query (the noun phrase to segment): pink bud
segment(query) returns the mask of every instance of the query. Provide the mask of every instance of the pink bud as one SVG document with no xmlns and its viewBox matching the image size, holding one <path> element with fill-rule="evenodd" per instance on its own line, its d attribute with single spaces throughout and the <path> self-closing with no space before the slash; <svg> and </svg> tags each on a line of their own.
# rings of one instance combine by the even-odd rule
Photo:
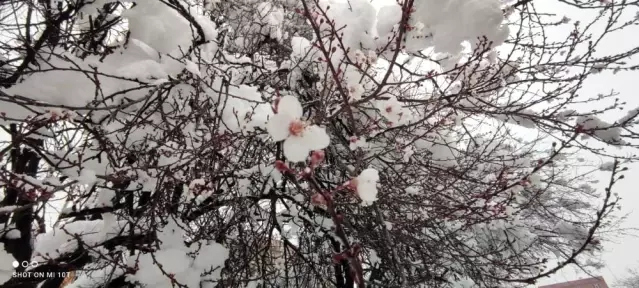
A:
<svg viewBox="0 0 639 288">
<path fill-rule="evenodd" d="M 280 99 L 280 97 L 276 97 L 278 98 L 275 98 L 272 110 L 273 110 L 273 112 L 277 114 L 278 112 L 278 107 Z"/>
<path fill-rule="evenodd" d="M 360 252 L 361 251 L 361 247 L 358 243 L 354 243 L 356 244 L 353 244 L 352 248 L 352 252 L 353 256 L 357 256 Z"/>
<path fill-rule="evenodd" d="M 348 181 L 345 183 L 344 184 L 345 188 L 351 189 L 353 191 L 357 191 L 357 188 L 358 182 L 357 178 L 355 178 Z"/>
<path fill-rule="evenodd" d="M 342 253 L 337 254 L 333 255 L 333 262 L 337 264 L 341 262 L 341 261 L 346 259 L 346 256 Z"/>
<path fill-rule="evenodd" d="M 312 176 L 313 172 L 312 168 L 306 167 L 299 173 L 299 176 L 303 178 L 310 178 Z"/>
<path fill-rule="evenodd" d="M 320 193 L 316 193 L 311 196 L 311 204 L 316 205 L 326 205 L 327 202 L 326 201 L 325 195 L 323 195 Z"/>
<path fill-rule="evenodd" d="M 274 164 L 275 169 L 282 173 L 288 172 L 292 171 L 291 170 L 284 161 L 280 160 L 276 160 Z"/>
<path fill-rule="evenodd" d="M 325 156 L 325 154 L 323 150 L 315 150 L 317 151 L 313 151 L 311 155 L 311 165 L 314 166 L 320 163 L 324 160 Z"/>
</svg>

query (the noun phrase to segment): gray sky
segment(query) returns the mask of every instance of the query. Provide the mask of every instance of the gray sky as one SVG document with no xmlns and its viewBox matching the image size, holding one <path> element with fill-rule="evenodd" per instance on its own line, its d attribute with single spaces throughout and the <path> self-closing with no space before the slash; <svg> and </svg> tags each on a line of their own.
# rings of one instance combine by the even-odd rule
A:
<svg viewBox="0 0 639 288">
<path fill-rule="evenodd" d="M 610 287 L 618 279 L 628 275 L 627 268 L 639 267 L 639 254 L 630 251 L 636 251 L 637 236 L 626 235 L 610 242 L 604 243 L 604 251 L 602 258 L 606 265 L 598 274 L 604 277 Z M 588 97 L 595 96 L 599 93 L 607 93 L 614 89 L 619 95 L 620 100 L 627 102 L 627 109 L 632 109 L 639 106 L 639 98 L 636 89 L 636 83 L 639 79 L 639 71 L 632 72 L 620 72 L 615 75 L 611 72 L 605 72 L 593 76 L 587 81 L 581 93 Z M 624 176 L 628 177 L 620 181 L 613 190 L 622 198 L 620 215 L 629 214 L 627 220 L 622 224 L 622 228 L 634 228 L 639 227 L 639 194 L 635 186 L 639 182 L 633 177 L 639 170 L 639 164 L 627 166 L 631 170 Z M 618 52 L 639 46 L 639 27 L 633 26 L 617 34 L 613 34 L 597 48 L 601 55 Z M 571 19 L 585 21 L 592 18 L 597 11 L 584 11 L 566 10 L 566 5 L 557 5 L 555 0 L 540 0 L 535 2 L 546 11 L 561 11 Z M 562 270 L 552 277 L 544 279 L 538 284 L 542 285 L 590 277 L 584 273 L 570 267 Z M 601 173 L 598 177 L 600 183 L 593 186 L 600 191 L 608 184 L 609 174 Z M 618 119 L 626 114 L 626 110 L 606 115 L 612 120 Z M 636 10 L 629 13 L 628 17 L 635 17 Z M 639 63 L 638 59 L 631 59 L 631 63 Z M 629 153 L 633 152 L 628 149 L 619 151 Z"/>
<path fill-rule="evenodd" d="M 604 245 L 605 251 L 602 258 L 607 266 L 598 273 L 604 277 L 609 285 L 627 274 L 627 268 L 639 267 L 639 255 L 629 251 L 636 251 L 637 236 L 626 235 Z M 609 71 L 592 77 L 587 81 L 582 93 L 593 96 L 600 92 L 607 92 L 613 89 L 620 93 L 619 98 L 627 102 L 630 109 L 639 106 L 639 100 L 633 81 L 639 80 L 638 73 L 634 72 L 621 72 L 613 76 Z M 620 215 L 630 214 L 621 227 L 628 228 L 639 228 L 639 194 L 634 186 L 638 184 L 634 177 L 639 169 L 639 164 L 628 165 L 629 171 L 625 174 L 627 178 L 620 181 L 612 191 L 618 193 L 622 198 Z M 588 277 L 586 274 L 574 271 L 570 267 L 561 271 L 554 277 L 544 280 L 539 284 L 548 284 Z M 634 32 L 629 31 L 615 37 L 602 46 L 628 45 L 632 40 L 637 47 L 638 38 L 629 35 L 639 35 L 639 28 L 633 28 Z M 608 184 L 609 174 L 601 173 L 598 178 L 601 182 L 593 186 L 600 191 Z M 623 111 L 618 114 L 616 118 L 622 117 L 627 112 Z"/>
</svg>

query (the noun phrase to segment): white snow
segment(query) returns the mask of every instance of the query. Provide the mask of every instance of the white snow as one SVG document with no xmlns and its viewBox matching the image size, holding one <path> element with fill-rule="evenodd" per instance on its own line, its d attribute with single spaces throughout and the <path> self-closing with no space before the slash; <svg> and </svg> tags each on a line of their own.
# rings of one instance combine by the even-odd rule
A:
<svg viewBox="0 0 639 288">
<path fill-rule="evenodd" d="M 144 1 L 137 4 L 134 8 L 125 10 L 121 15 L 129 20 L 129 30 L 131 33 L 131 37 L 139 40 L 161 53 L 170 53 L 175 51 L 181 47 L 185 52 L 191 44 L 191 40 L 193 37 L 188 21 L 178 14 L 178 12 L 159 1 Z M 165 36 L 172 35 L 169 37 Z"/>
<path fill-rule="evenodd" d="M 34 62 L 33 69 L 59 67 L 65 70 L 29 74 L 16 85 L 3 91 L 37 101 L 74 108 L 44 109 L 32 107 L 46 118 L 69 111 L 78 118 L 89 114 L 93 120 L 108 117 L 101 125 L 109 147 L 130 147 L 132 151 L 155 149 L 160 152 L 157 165 L 145 157 L 133 165 L 120 165 L 103 156 L 98 164 L 94 152 L 103 148 L 103 143 L 73 143 L 74 147 L 50 152 L 55 171 L 88 186 L 117 171 L 134 178 L 127 190 L 156 191 L 168 182 L 164 175 L 185 183 L 184 197 L 200 203 L 219 187 L 226 192 L 214 195 L 221 202 L 268 193 L 272 188 L 293 198 L 277 204 L 277 214 L 288 204 L 291 216 L 276 215 L 275 220 L 285 226 L 282 237 L 303 237 L 304 228 L 319 235 L 339 225 L 331 219 L 310 215 L 298 205 L 321 204 L 323 197 L 310 189 L 309 181 L 302 176 L 292 185 L 272 164 L 280 147 L 287 162 L 305 162 L 313 151 L 326 149 L 334 139 L 346 140 L 331 147 L 325 162 L 283 164 L 301 174 L 317 173 L 329 181 L 368 166 L 346 186 L 354 191 L 366 207 L 378 200 L 379 170 L 400 171 L 405 180 L 383 184 L 389 200 L 436 201 L 437 209 L 416 206 L 405 211 L 383 211 L 386 229 L 400 231 L 408 222 L 398 220 L 430 222 L 440 210 L 453 209 L 449 219 L 434 223 L 440 231 L 423 230 L 424 238 L 439 241 L 436 234 L 449 235 L 475 249 L 487 244 L 509 245 L 499 257 L 510 259 L 511 250 L 522 251 L 542 233 L 531 228 L 539 224 L 559 241 L 582 239 L 585 230 L 580 225 L 519 218 L 519 204 L 526 203 L 529 186 L 522 183 L 489 199 L 479 199 L 466 207 L 468 197 L 482 197 L 483 186 L 519 181 L 529 170 L 530 156 L 517 155 L 524 143 L 515 143 L 513 150 L 492 144 L 483 131 L 460 132 L 459 125 L 476 122 L 475 115 L 490 114 L 492 118 L 535 129 L 534 109 L 494 105 L 503 85 L 517 78 L 516 71 L 526 78 L 525 63 L 506 62 L 494 50 L 476 62 L 460 51 L 466 41 L 474 48 L 477 37 L 486 35 L 495 47 L 505 40 L 508 32 L 501 0 L 416 0 L 402 52 L 425 52 L 423 56 L 441 63 L 434 73 L 465 61 L 452 83 L 439 74 L 413 90 L 413 77 L 395 68 L 387 83 L 379 84 L 390 54 L 381 50 L 398 32 L 403 9 L 397 3 L 375 10 L 369 0 L 319 0 L 329 19 L 310 9 L 325 36 L 330 33 L 329 20 L 334 20 L 340 36 L 339 41 L 309 37 L 308 21 L 291 29 L 293 8 L 301 8 L 299 0 L 236 0 L 217 5 L 220 0 L 205 0 L 206 15 L 182 1 L 170 1 L 176 5 L 183 5 L 203 30 L 203 40 L 180 13 L 160 1 L 140 1 L 131 9 L 127 0 L 122 15 L 124 22 L 116 28 L 130 33 L 130 39 L 113 41 L 114 51 L 109 56 L 81 58 L 60 49 L 53 52 L 62 56 Z M 230 250 L 210 240 L 191 243 L 201 222 L 183 223 L 159 213 L 156 219 L 142 219 L 141 223 L 167 223 L 158 234 L 158 243 L 123 260 L 122 268 L 87 266 L 97 271 L 81 275 L 69 288 L 93 286 L 108 276 L 124 274 L 124 268 L 140 268 L 126 279 L 151 287 L 173 287 L 172 279 L 187 287 L 207 287 L 203 280 L 217 280 Z M 108 212 L 102 220 L 70 222 L 37 236 L 34 243 L 34 259 L 41 262 L 71 252 L 79 246 L 74 234 L 89 246 L 96 246 L 128 229 L 127 222 Z M 576 120 L 588 134 L 612 144 L 621 144 L 621 129 L 595 117 L 583 116 Z M 209 171 L 227 175 L 235 181 L 212 181 L 212 175 L 192 173 L 193 160 L 215 152 L 220 158 Z M 276 61 L 264 48 L 244 53 L 267 36 L 293 50 Z M 111 206 L 116 193 L 111 189 L 97 189 L 83 208 Z M 341 119 L 348 129 L 326 124 L 345 115 L 343 107 L 368 96 L 376 96 L 368 102 L 350 106 L 354 119 Z M 527 178 L 533 186 L 562 182 L 543 170 Z M 26 117 L 33 112 L 4 101 L 8 117 Z M 321 77 L 312 89 L 297 84 L 305 72 Z M 469 226 L 454 217 L 505 218 Z M 452 287 L 472 287 L 476 284 L 463 274 L 450 280 Z M 247 23 L 235 23 L 227 9 L 246 6 L 251 9 L 240 11 Z M 465 99 L 450 108 L 438 98 L 459 93 Z M 573 121 L 580 113 L 566 109 L 548 117 Z M 244 208 L 231 201 L 232 207 L 217 208 L 224 219 Z M 106 98 L 100 106 L 117 107 L 118 103 L 133 103 L 117 112 L 103 107 L 82 108 Z M 398 62 L 406 61 L 407 69 L 422 69 L 411 56 L 401 53 Z M 208 12 L 222 13 L 220 35 Z M 614 123 L 626 122 L 639 114 L 638 107 Z M 432 114 L 433 121 L 398 127 Z M 98 6 L 113 0 L 98 0 L 85 11 L 93 14 Z M 259 276 L 246 275 L 246 286 L 259 284 Z M 4 238 L 20 238 L 16 229 L 5 229 Z M 332 56 L 321 61 L 320 45 L 325 45 Z M 0 282 L 11 268 L 0 262 Z M 265 221 L 257 213 L 248 213 L 258 226 Z M 363 247 L 372 262 L 379 260 L 375 252 Z M 486 72 L 497 81 L 488 84 L 479 72 Z M 0 214 L 10 213 L 19 206 L 0 207 Z M 39 134 L 56 137 L 53 129 L 40 129 Z M 84 193 L 87 187 L 71 187 L 68 193 Z M 237 229 L 228 229 L 228 244 L 233 242 Z M 342 76 L 332 80 L 331 62 Z M 310 253 L 310 260 L 322 262 L 320 253 Z M 472 254 L 480 250 L 462 248 L 458 253 Z M 558 191 L 551 200 L 571 197 Z M 550 207 L 558 212 L 569 199 Z M 256 208 L 268 211 L 267 201 L 261 201 Z M 610 172 L 612 164 L 607 161 L 599 169 Z M 595 189 L 585 184 L 578 188 L 591 193 Z M 0 259 L 11 259 L 2 246 Z M 462 92 L 462 86 L 482 88 Z M 504 114 L 493 114 L 486 110 L 496 108 Z M 343 43 L 349 54 L 338 47 L 337 42 Z M 62 186 L 53 177 L 50 186 Z M 47 182 L 24 177 L 35 184 Z M 550 201 L 545 193 L 537 201 Z M 209 275 L 201 275 L 210 268 L 216 269 Z M 175 127 L 176 135 L 164 132 Z M 470 165 L 478 169 L 457 170 Z M 502 197 L 513 197 L 515 201 L 503 201 Z M 153 107 L 140 114 L 140 107 Z M 459 115 L 445 117 L 449 110 Z M 451 263 L 451 271 L 462 270 Z M 305 112 L 300 101 L 309 106 Z M 346 154 L 348 159 L 334 159 Z M 467 181 L 474 176 L 481 181 Z"/>
<path fill-rule="evenodd" d="M 602 171 L 613 171 L 614 165 L 614 161 L 610 161 L 602 164 L 599 168 Z"/>
<path fill-rule="evenodd" d="M 389 35 L 398 25 L 401 19 L 402 13 L 401 6 L 396 4 L 392 4 L 380 8 L 377 13 L 377 20 L 376 27 L 378 35 L 382 37 Z"/>
<path fill-rule="evenodd" d="M 420 193 L 420 189 L 418 187 L 414 186 L 410 186 L 405 189 L 405 192 L 410 195 L 418 195 Z"/>
<path fill-rule="evenodd" d="M 94 184 L 97 180 L 97 179 L 95 171 L 88 169 L 84 169 L 80 171 L 80 174 L 77 180 L 81 184 L 86 185 L 90 185 Z"/>
<path fill-rule="evenodd" d="M 208 89 L 204 90 L 218 103 L 227 105 L 218 105 L 218 112 L 222 114 L 221 116 L 224 123 L 224 127 L 221 132 L 227 129 L 233 132 L 250 132 L 255 130 L 255 128 L 265 128 L 269 117 L 272 115 L 271 107 L 268 103 L 264 103 L 259 92 L 255 86 L 241 85 L 233 85 L 229 87 L 228 96 L 218 97 L 219 92 Z M 211 86 L 218 87 L 222 84 L 220 78 L 216 78 L 215 83 Z M 243 117 L 238 117 L 239 114 Z"/>
<path fill-rule="evenodd" d="M 329 19 L 335 21 L 335 27 L 343 34 L 342 39 L 345 49 L 350 48 L 351 53 L 360 48 L 369 49 L 376 49 L 374 40 L 375 26 L 374 27 L 377 12 L 370 2 L 366 0 L 352 0 L 347 2 L 336 0 L 322 0 L 318 3 L 325 11 Z M 329 31 L 330 26 L 326 20 L 320 26 L 321 30 Z M 334 59 L 339 61 L 340 56 Z M 329 5 L 330 9 L 326 10 Z"/>
<path fill-rule="evenodd" d="M 454 282 L 453 285 L 454 288 L 471 288 L 476 287 L 476 285 L 474 281 L 472 279 L 464 277 L 464 278 Z"/>
<path fill-rule="evenodd" d="M 199 77 L 202 77 L 202 75 L 198 67 L 198 65 L 193 62 L 189 60 L 185 60 L 186 62 L 185 68 L 191 73 Z"/>
<path fill-rule="evenodd" d="M 11 254 L 6 251 L 4 243 L 0 243 L 0 284 L 2 284 L 11 279 L 13 271 L 14 271 L 13 263 L 15 259 Z"/>
<path fill-rule="evenodd" d="M 351 150 L 355 150 L 359 148 L 366 149 L 368 148 L 368 145 L 365 138 L 363 137 L 359 137 L 353 136 L 352 138 L 351 136 L 349 147 Z"/>
<path fill-rule="evenodd" d="M 136 79 L 142 81 L 153 79 L 160 79 L 167 78 L 168 76 L 161 64 L 155 61 L 151 60 L 142 60 L 122 67 L 115 73 L 120 76 L 132 79 Z"/>
<path fill-rule="evenodd" d="M 33 261 L 43 262 L 49 259 L 56 259 L 66 253 L 75 251 L 78 247 L 78 241 L 74 236 L 78 236 L 85 245 L 94 245 L 99 244 L 109 239 L 117 236 L 122 232 L 124 228 L 128 226 L 126 221 L 120 221 L 108 223 L 103 220 L 94 220 L 90 221 L 78 221 L 67 223 L 63 227 L 54 228 L 44 234 L 39 234 L 35 240 Z"/>
<path fill-rule="evenodd" d="M 474 50 L 477 37 L 486 36 L 489 41 L 493 41 L 493 47 L 502 44 L 508 36 L 508 27 L 502 24 L 504 17 L 501 7 L 502 3 L 498 0 L 488 0 L 478 1 L 456 0 L 443 1 L 437 0 L 423 0 L 415 2 L 415 11 L 412 15 L 410 24 L 414 27 L 424 25 L 423 29 L 416 29 L 408 33 L 407 50 L 415 52 L 430 47 L 434 47 L 436 51 L 444 53 L 455 54 L 461 52 L 461 43 L 466 40 L 470 41 Z"/>
<path fill-rule="evenodd" d="M 577 124 L 582 126 L 582 127 L 587 133 L 591 133 L 598 138 L 604 142 L 611 144 L 623 144 L 623 140 L 621 140 L 621 128 L 617 127 L 613 127 L 613 125 L 601 120 L 597 117 L 593 116 L 580 116 L 576 121 Z"/>
<path fill-rule="evenodd" d="M 129 265 L 139 269 L 135 274 L 126 276 L 129 281 L 136 281 L 149 287 L 168 288 L 173 286 L 168 274 L 172 274 L 175 281 L 190 288 L 199 288 L 202 279 L 201 274 L 205 271 L 212 269 L 218 269 L 211 275 L 204 278 L 214 280 L 219 276 L 220 268 L 228 257 L 228 250 L 218 243 L 205 244 L 200 242 L 192 244 L 189 248 L 185 246 L 183 236 L 184 232 L 180 226 L 184 224 L 171 219 L 167 225 L 158 233 L 158 239 L 161 243 L 158 251 L 143 254 L 136 260 L 131 260 Z M 194 259 L 188 254 L 195 253 L 196 255 Z"/>
<path fill-rule="evenodd" d="M 8 206 L 0 207 L 0 214 L 12 213 L 15 210 L 21 206 L 10 205 Z"/>
<path fill-rule="evenodd" d="M 3 236 L 7 239 L 17 239 L 21 238 L 21 233 L 19 230 L 15 229 L 10 229 L 12 230 L 7 231 L 5 235 Z"/>
<path fill-rule="evenodd" d="M 562 220 L 557 223 L 554 228 L 557 233 L 562 236 L 568 239 L 578 241 L 582 241 L 586 239 L 588 232 L 582 227 L 572 223 Z"/>
<path fill-rule="evenodd" d="M 171 287 L 168 274 L 173 274 L 178 282 L 189 287 L 198 287 L 194 285 L 199 285 L 199 274 L 190 268 L 190 264 L 191 260 L 184 251 L 177 249 L 164 249 L 153 253 L 142 254 L 139 258 L 138 266 L 140 269 L 132 278 L 149 287 Z"/>
<path fill-rule="evenodd" d="M 298 62 L 304 59 L 306 64 L 310 61 L 314 60 L 318 57 L 320 57 L 319 54 L 320 53 L 316 48 L 312 47 L 310 41 L 305 38 L 296 36 L 291 38 L 291 47 L 293 50 L 291 54 L 291 59 L 296 62 Z"/>
<path fill-rule="evenodd" d="M 115 197 L 116 196 L 116 192 L 114 190 L 110 189 L 97 189 L 93 196 L 92 194 L 90 203 L 88 206 L 92 208 L 112 207 L 113 206 L 113 202 L 112 201 Z"/>
<path fill-rule="evenodd" d="M 262 33 L 269 36 L 274 39 L 281 40 L 283 36 L 282 28 L 282 24 L 284 20 L 284 11 L 280 8 L 276 6 L 269 2 L 262 2 L 257 5 L 258 17 L 260 18 L 256 19 L 265 25 L 263 29 Z"/>
<path fill-rule="evenodd" d="M 372 168 L 368 168 L 361 172 L 359 176 L 353 180 L 356 186 L 356 190 L 360 198 L 363 200 L 362 205 L 366 206 L 371 204 L 377 200 L 377 196 L 378 192 L 377 187 L 377 183 L 379 179 L 378 171 Z"/>
<path fill-rule="evenodd" d="M 636 108 L 628 111 L 626 115 L 618 120 L 616 123 L 621 124 L 630 124 L 625 122 L 632 122 L 631 120 L 637 121 L 637 118 L 636 118 L 639 114 L 639 107 Z"/>
<path fill-rule="evenodd" d="M 100 287 L 109 280 L 116 278 L 124 274 L 124 270 L 120 267 L 116 267 L 116 266 L 110 263 L 90 263 L 83 267 L 83 270 L 77 271 L 76 272 L 77 279 L 64 288 L 89 288 Z"/>
</svg>

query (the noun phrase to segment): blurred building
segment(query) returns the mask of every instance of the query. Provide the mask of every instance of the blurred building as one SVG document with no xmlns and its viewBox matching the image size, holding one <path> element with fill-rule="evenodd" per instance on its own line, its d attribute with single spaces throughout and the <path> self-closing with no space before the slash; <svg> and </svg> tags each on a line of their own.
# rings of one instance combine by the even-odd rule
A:
<svg viewBox="0 0 639 288">
<path fill-rule="evenodd" d="M 537 287 L 540 288 L 609 288 L 605 281 L 602 277 L 594 277 L 592 278 L 582 279 L 578 280 L 560 283 Z"/>
</svg>

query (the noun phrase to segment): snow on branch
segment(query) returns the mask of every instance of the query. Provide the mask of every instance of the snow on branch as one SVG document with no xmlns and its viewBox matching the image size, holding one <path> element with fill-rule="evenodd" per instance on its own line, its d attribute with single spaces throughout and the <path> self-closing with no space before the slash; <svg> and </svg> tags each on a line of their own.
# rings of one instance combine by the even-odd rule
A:
<svg viewBox="0 0 639 288">
<path fill-rule="evenodd" d="M 639 20 L 615 21 L 632 6 L 626 2 L 558 1 L 550 12 L 530 1 L 408 0 L 373 3 L 367 0 L 253 0 L 217 1 L 163 0 L 33 1 L 0 2 L 0 38 L 0 245 L 0 259 L 39 264 L 27 271 L 63 273 L 68 276 L 42 280 L 13 277 L 27 269 L 0 263 L 1 287 L 429 287 L 500 287 L 531 284 L 572 264 L 587 270 L 601 266 L 593 261 L 605 245 L 610 225 L 615 225 L 620 199 L 613 190 L 636 153 L 624 153 L 637 148 L 639 110 L 618 99 L 628 96 L 582 88 L 596 73 L 630 73 L 636 69 L 627 61 L 639 51 L 636 46 L 617 53 L 598 48 L 595 39 L 637 24 Z M 573 22 L 556 11 L 580 16 L 579 9 L 596 9 L 602 16 Z M 608 187 L 594 185 L 593 171 L 610 174 Z M 588 27 L 610 27 L 598 34 Z"/>
</svg>

